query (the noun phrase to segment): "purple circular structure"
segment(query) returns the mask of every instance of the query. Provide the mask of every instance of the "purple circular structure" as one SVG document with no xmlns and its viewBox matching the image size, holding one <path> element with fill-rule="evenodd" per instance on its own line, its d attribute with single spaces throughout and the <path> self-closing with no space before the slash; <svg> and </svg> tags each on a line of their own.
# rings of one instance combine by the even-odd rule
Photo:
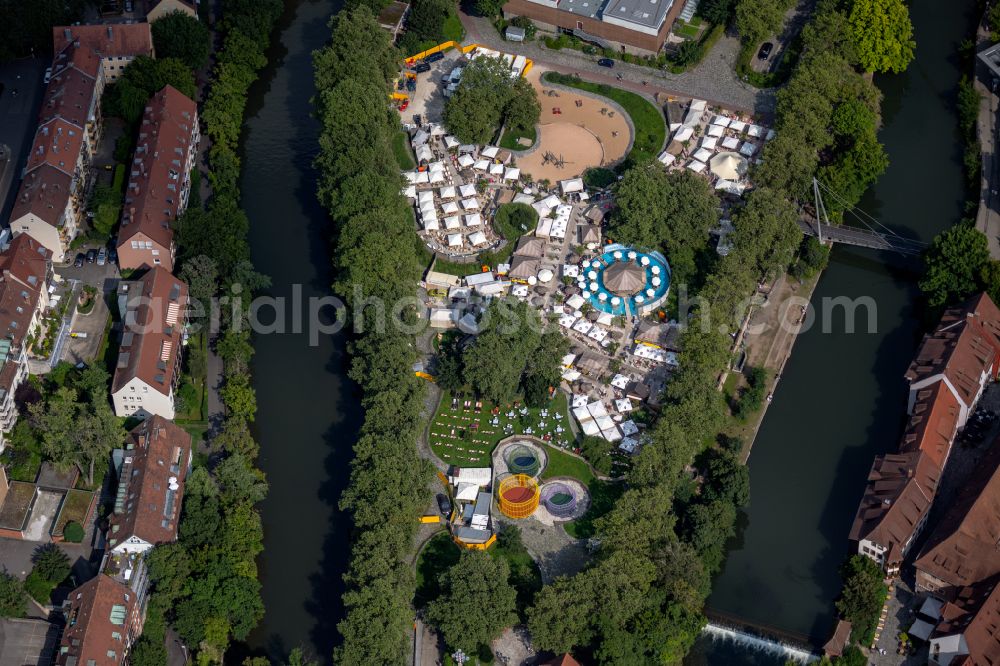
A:
<svg viewBox="0 0 1000 666">
<path fill-rule="evenodd" d="M 576 508 L 578 499 L 575 492 L 568 485 L 558 482 L 552 482 L 545 485 L 542 489 L 540 499 L 551 515 L 558 517 L 566 517 L 572 515 Z"/>
</svg>

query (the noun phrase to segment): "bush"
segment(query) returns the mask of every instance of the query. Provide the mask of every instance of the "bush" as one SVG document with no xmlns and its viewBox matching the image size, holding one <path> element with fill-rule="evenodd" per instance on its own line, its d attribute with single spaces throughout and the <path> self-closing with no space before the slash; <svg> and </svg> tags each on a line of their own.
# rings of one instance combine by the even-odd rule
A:
<svg viewBox="0 0 1000 666">
<path fill-rule="evenodd" d="M 67 523 L 64 529 L 64 538 L 67 542 L 74 543 L 78 543 L 82 542 L 85 535 L 84 528 L 79 523 L 71 521 Z"/>
<path fill-rule="evenodd" d="M 584 182 L 589 187 L 600 189 L 608 187 L 616 181 L 617 177 L 613 170 L 601 167 L 593 167 L 587 169 L 583 175 Z"/>
<path fill-rule="evenodd" d="M 43 605 L 48 605 L 51 601 L 51 596 L 52 592 L 55 588 L 55 584 L 46 580 L 35 572 L 33 570 L 24 581 L 24 589 L 34 600 Z"/>
</svg>

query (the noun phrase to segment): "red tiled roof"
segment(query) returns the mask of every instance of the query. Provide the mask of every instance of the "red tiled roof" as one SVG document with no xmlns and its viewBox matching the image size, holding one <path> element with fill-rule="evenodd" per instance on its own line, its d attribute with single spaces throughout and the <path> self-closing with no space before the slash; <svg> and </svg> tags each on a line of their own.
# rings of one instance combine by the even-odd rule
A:
<svg viewBox="0 0 1000 666">
<path fill-rule="evenodd" d="M 137 285 L 140 294 L 129 294 L 130 305 L 125 316 L 123 339 L 120 347 L 118 363 L 113 380 L 112 393 L 116 393 L 133 378 L 137 377 L 166 396 L 170 391 L 181 340 L 188 297 L 188 286 L 161 267 L 153 267 L 141 278 L 132 284 Z M 133 311 L 132 300 L 138 301 L 138 306 Z"/>
<path fill-rule="evenodd" d="M 941 374 L 948 379 L 966 406 L 971 406 L 980 391 L 983 374 L 996 375 L 1000 354 L 1000 312 L 986 294 L 980 294 L 961 306 L 947 310 L 935 331 L 925 336 L 917 355 L 904 376 L 912 383 Z"/>
<path fill-rule="evenodd" d="M 555 658 L 545 663 L 544 666 L 581 666 L 579 662 L 569 653 L 564 653 L 563 655 Z"/>
<path fill-rule="evenodd" d="M 957 428 L 960 416 L 960 408 L 957 398 L 940 381 L 919 391 L 899 449 L 900 453 L 919 450 L 925 452 L 939 469 L 944 469 Z"/>
<path fill-rule="evenodd" d="M 996 547 L 1000 541 L 1000 438 L 997 439 L 969 481 L 963 486 L 936 527 L 914 563 L 915 568 L 957 588 L 977 583 L 1000 573 L 1000 550 Z"/>
<path fill-rule="evenodd" d="M 113 547 L 135 537 L 153 545 L 175 541 L 178 521 L 191 448 L 191 436 L 179 426 L 158 415 L 149 418 L 129 432 L 128 449 L 120 483 L 127 484 L 124 507 L 119 511 L 118 506 L 111 520 L 111 530 L 108 535 L 109 544 Z"/>
<path fill-rule="evenodd" d="M 102 666 L 110 664 L 122 664 L 132 638 L 132 624 L 137 621 L 136 595 L 128 588 L 103 574 L 99 575 L 70 592 L 68 599 L 70 607 L 66 614 L 66 624 L 61 642 L 61 647 L 56 657 L 56 663 L 62 666 L 75 662 L 76 666 L 85 666 L 91 661 Z"/>
<path fill-rule="evenodd" d="M 153 42 L 149 23 L 132 23 L 130 24 L 105 24 L 70 26 L 56 26 L 52 28 L 53 32 L 54 52 L 59 53 L 71 43 L 78 42 L 81 47 L 88 48 L 104 58 L 121 56 L 130 57 L 141 55 L 153 56 Z"/>
<path fill-rule="evenodd" d="M 74 67 L 66 67 L 55 74 L 47 85 L 39 113 L 39 125 L 43 125 L 55 118 L 60 118 L 82 129 L 86 127 L 89 119 L 88 114 L 95 101 L 96 87 L 96 77 Z"/>
<path fill-rule="evenodd" d="M 28 158 L 26 169 L 30 171 L 42 165 L 47 164 L 71 176 L 74 175 L 83 143 L 83 129 L 60 118 L 56 118 L 38 127 L 31 153 Z"/>
<path fill-rule="evenodd" d="M 934 638 L 959 634 L 963 635 L 969 652 L 967 656 L 959 657 L 951 662 L 965 666 L 996 666 L 1000 661 L 1000 589 L 995 578 L 972 586 L 966 586 L 958 591 L 955 599 L 944 606 L 942 620 L 935 629 Z"/>
<path fill-rule="evenodd" d="M 0 337 L 10 340 L 13 348 L 10 354 L 18 354 L 46 285 L 52 253 L 28 235 L 22 234 L 13 239 L 9 248 L 0 254 Z M 15 358 L 4 358 L 0 367 L 0 391 L 5 395 L 16 388 L 13 384 L 19 368 Z"/>
<path fill-rule="evenodd" d="M 850 539 L 856 541 L 866 539 L 887 548 L 886 563 L 901 561 L 904 549 L 915 534 L 918 525 L 929 509 L 936 491 L 941 471 L 927 453 L 920 451 L 907 452 L 876 457 L 869 475 L 866 489 L 850 532 Z"/>
<path fill-rule="evenodd" d="M 119 247 L 128 243 L 130 238 L 140 233 L 165 248 L 171 248 L 173 236 L 171 224 L 183 209 L 181 205 L 181 191 L 188 178 L 186 163 L 197 121 L 197 107 L 193 101 L 169 85 L 154 95 L 146 106 L 131 167 L 119 240 Z"/>
<path fill-rule="evenodd" d="M 13 221 L 31 213 L 52 226 L 59 226 L 65 221 L 61 219 L 67 207 L 71 194 L 70 190 L 73 180 L 71 176 L 49 165 L 44 165 L 27 173 L 21 183 L 10 218 Z"/>
</svg>

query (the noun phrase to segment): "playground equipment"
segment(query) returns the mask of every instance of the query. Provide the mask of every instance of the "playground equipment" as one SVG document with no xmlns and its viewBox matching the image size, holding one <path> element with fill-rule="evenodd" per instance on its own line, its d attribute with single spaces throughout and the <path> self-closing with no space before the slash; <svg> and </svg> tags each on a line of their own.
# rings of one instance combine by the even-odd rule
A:
<svg viewBox="0 0 1000 666">
<path fill-rule="evenodd" d="M 550 482 L 545 485 L 541 493 L 540 500 L 545 506 L 549 513 L 556 517 L 567 517 L 573 514 L 577 506 L 578 500 L 572 488 L 565 484 L 560 482 Z"/>
<path fill-rule="evenodd" d="M 533 477 L 523 474 L 515 474 L 505 478 L 500 482 L 498 491 L 499 507 L 503 514 L 514 519 L 524 518 L 532 515 L 537 508 L 539 500 L 539 486 Z"/>
<path fill-rule="evenodd" d="M 511 447 L 506 453 L 505 458 L 508 468 L 512 474 L 518 474 L 531 476 L 535 476 L 539 472 L 540 466 L 540 462 L 537 454 L 532 448 L 522 444 Z"/>
</svg>

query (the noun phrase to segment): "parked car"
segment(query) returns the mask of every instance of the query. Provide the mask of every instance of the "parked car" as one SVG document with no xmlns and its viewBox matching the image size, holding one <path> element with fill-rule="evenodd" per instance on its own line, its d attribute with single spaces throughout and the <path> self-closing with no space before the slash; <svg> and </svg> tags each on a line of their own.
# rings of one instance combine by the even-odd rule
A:
<svg viewBox="0 0 1000 666">
<path fill-rule="evenodd" d="M 52 75 L 52 67 L 47 67 L 44 73 L 43 81 L 46 85 L 50 82 Z"/>
<path fill-rule="evenodd" d="M 131 0 L 126 0 L 124 5 L 125 11 L 126 13 L 130 13 L 134 11 L 133 1 Z"/>
<path fill-rule="evenodd" d="M 88 333 L 84 332 L 77 332 L 75 331 L 70 333 L 70 337 L 73 338 L 81 339 L 85 339 L 88 337 Z"/>
<path fill-rule="evenodd" d="M 96 261 L 97 265 L 102 266 L 106 265 L 107 259 L 107 249 L 103 247 L 98 250 Z"/>
<path fill-rule="evenodd" d="M 419 128 L 422 124 L 422 116 L 419 114 L 414 114 L 413 118 L 415 125 Z"/>
<path fill-rule="evenodd" d="M 415 73 L 422 73 L 430 71 L 431 66 L 425 62 L 420 62 L 414 68 Z"/>
<path fill-rule="evenodd" d="M 774 45 L 772 42 L 765 42 L 761 47 L 758 53 L 758 59 L 762 61 L 767 61 L 771 55 Z"/>
<path fill-rule="evenodd" d="M 602 58 L 598 60 L 598 65 L 609 68 L 614 68 L 614 60 L 609 58 Z"/>
<path fill-rule="evenodd" d="M 443 52 L 437 52 L 430 55 L 423 59 L 425 63 L 431 63 L 436 62 L 441 60 L 445 57 Z"/>
<path fill-rule="evenodd" d="M 111 248 L 108 254 L 108 261 L 113 265 L 117 265 L 118 261 L 118 255 L 116 249 Z"/>
<path fill-rule="evenodd" d="M 93 249 L 87 251 L 86 256 L 87 263 L 94 263 L 97 257 L 97 251 Z"/>
<path fill-rule="evenodd" d="M 78 253 L 75 258 L 74 265 L 76 267 L 82 267 L 85 261 L 85 255 L 82 253 Z"/>
<path fill-rule="evenodd" d="M 451 515 L 452 508 L 451 503 L 447 496 L 443 493 L 439 493 L 436 498 L 439 509 L 442 515 L 447 516 Z"/>
</svg>

